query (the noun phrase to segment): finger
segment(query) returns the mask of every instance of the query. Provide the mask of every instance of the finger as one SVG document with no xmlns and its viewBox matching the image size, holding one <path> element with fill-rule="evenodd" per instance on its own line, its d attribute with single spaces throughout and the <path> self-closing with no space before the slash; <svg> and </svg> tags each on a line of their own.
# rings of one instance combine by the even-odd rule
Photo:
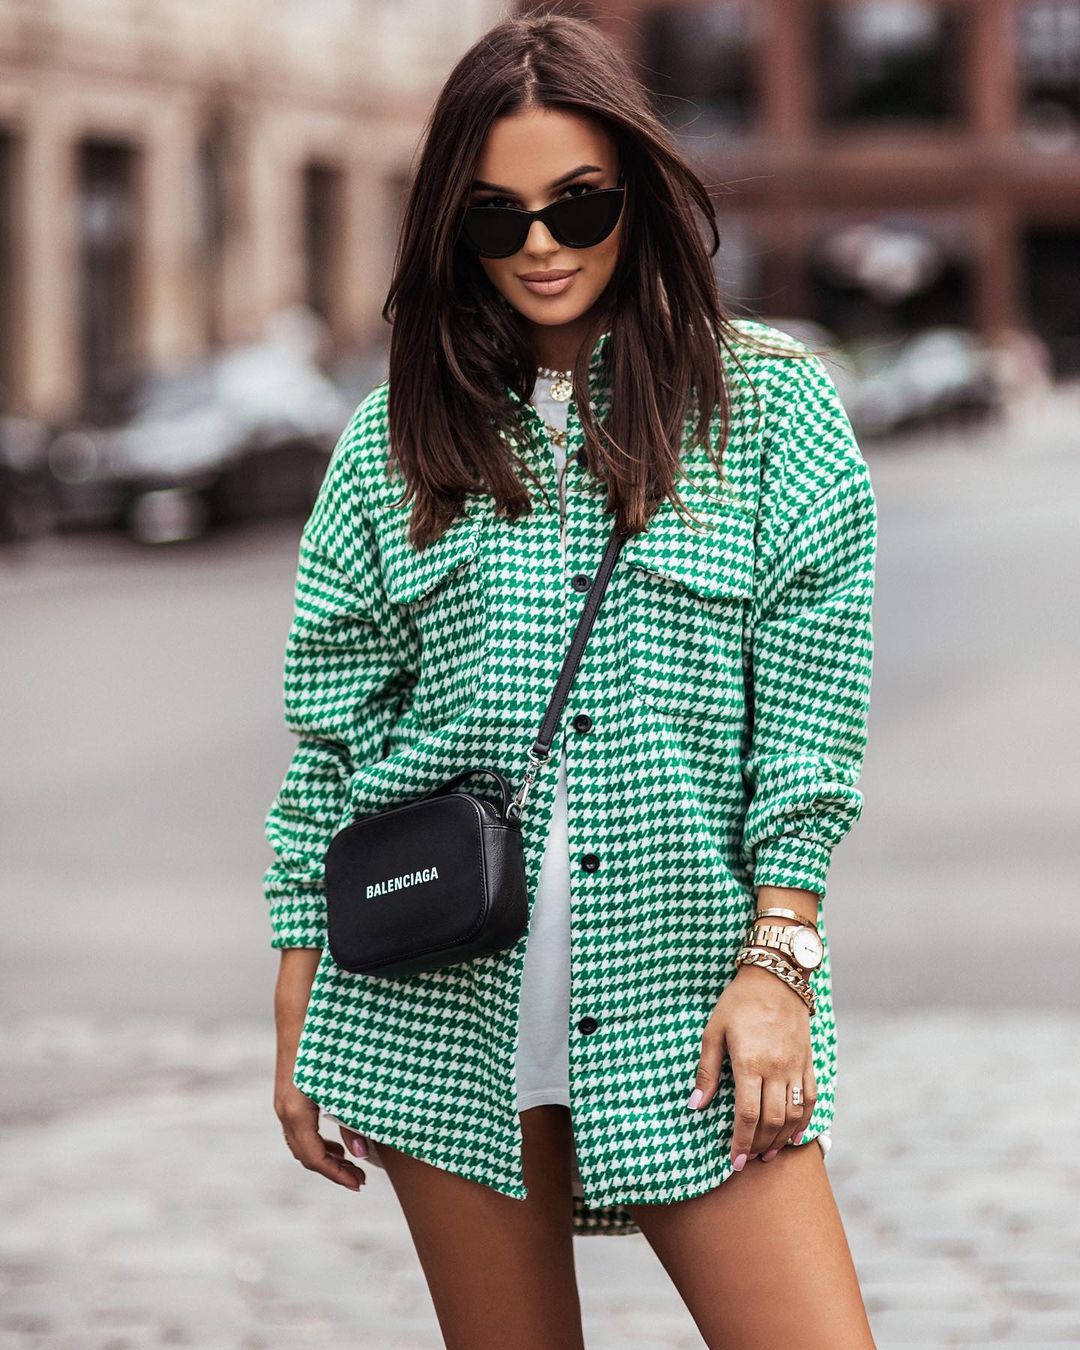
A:
<svg viewBox="0 0 1080 1350">
<path fill-rule="evenodd" d="M 316 1172 L 349 1189 L 359 1190 L 366 1180 L 364 1172 L 333 1152 L 316 1128 L 317 1113 L 305 1113 L 301 1116 L 290 1116 L 285 1123 L 285 1133 L 286 1141 L 294 1157 L 307 1169 Z"/>
<path fill-rule="evenodd" d="M 736 1062 L 732 1065 L 735 1082 L 735 1121 L 731 1149 L 734 1170 L 742 1170 L 754 1150 L 752 1146 L 761 1111 L 762 1076 L 748 1064 Z"/>
<path fill-rule="evenodd" d="M 812 1060 L 805 1067 L 803 1077 L 804 1089 L 803 1116 L 800 1124 L 792 1138 L 792 1142 L 797 1145 L 801 1143 L 803 1135 L 811 1120 L 815 1108 L 818 1095 L 817 1082 Z"/>
<path fill-rule="evenodd" d="M 777 1139 L 786 1137 L 783 1133 L 787 1118 L 785 1099 L 788 1094 L 788 1083 L 791 1075 L 789 1070 L 779 1069 L 770 1072 L 763 1082 L 762 1093 L 762 1110 L 754 1141 L 754 1148 L 764 1160 L 776 1155 L 772 1151 L 778 1147 Z"/>
<path fill-rule="evenodd" d="M 368 1143 L 366 1137 L 359 1133 L 342 1126 L 339 1130 L 345 1146 L 353 1155 L 365 1159 L 369 1154 Z"/>
<path fill-rule="evenodd" d="M 807 1107 L 808 1099 L 805 1070 L 791 1078 L 788 1085 L 788 1107 L 786 1124 L 778 1136 L 775 1147 L 779 1149 L 794 1141 L 796 1135 L 801 1138 L 801 1134 L 809 1117 Z M 796 1092 L 799 1098 L 798 1103 L 793 1099 Z"/>
<path fill-rule="evenodd" d="M 695 1086 L 686 1104 L 692 1109 L 702 1110 L 712 1101 L 716 1094 L 720 1078 L 725 1050 L 725 1039 L 722 1028 L 715 1027 L 710 1021 L 702 1035 L 701 1049 L 695 1079 Z"/>
</svg>

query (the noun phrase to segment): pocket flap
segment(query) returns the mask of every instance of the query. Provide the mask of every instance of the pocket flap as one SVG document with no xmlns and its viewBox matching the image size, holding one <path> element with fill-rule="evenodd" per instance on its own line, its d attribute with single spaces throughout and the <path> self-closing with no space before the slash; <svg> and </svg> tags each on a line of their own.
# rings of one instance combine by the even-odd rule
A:
<svg viewBox="0 0 1080 1350">
<path fill-rule="evenodd" d="M 382 562 L 384 584 L 387 597 L 395 603 L 414 603 L 436 588 L 446 575 L 476 554 L 480 541 L 479 532 L 480 516 L 472 516 L 455 521 L 438 539 L 421 550 L 416 550 L 404 537 L 386 550 Z"/>
<path fill-rule="evenodd" d="M 659 508 L 645 531 L 627 540 L 621 553 L 629 564 L 675 581 L 706 598 L 753 597 L 755 550 L 753 517 L 732 511 L 706 513 L 696 507 L 694 513 L 703 523 L 698 527 L 684 523 L 668 499 Z"/>
</svg>

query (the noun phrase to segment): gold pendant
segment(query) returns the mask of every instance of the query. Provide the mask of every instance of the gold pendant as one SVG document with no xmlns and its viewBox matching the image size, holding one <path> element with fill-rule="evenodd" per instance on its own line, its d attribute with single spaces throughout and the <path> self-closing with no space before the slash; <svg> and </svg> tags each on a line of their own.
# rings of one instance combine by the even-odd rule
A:
<svg viewBox="0 0 1080 1350">
<path fill-rule="evenodd" d="M 566 402 L 571 398 L 573 391 L 573 382 L 564 376 L 560 375 L 551 383 L 551 397 L 558 402 Z"/>
</svg>

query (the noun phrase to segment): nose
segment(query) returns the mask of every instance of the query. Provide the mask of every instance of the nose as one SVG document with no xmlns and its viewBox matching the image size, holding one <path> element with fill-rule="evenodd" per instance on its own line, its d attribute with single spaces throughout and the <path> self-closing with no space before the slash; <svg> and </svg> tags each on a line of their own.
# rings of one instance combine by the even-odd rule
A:
<svg viewBox="0 0 1080 1350">
<path fill-rule="evenodd" d="M 534 220 L 527 236 L 524 251 L 541 254 L 549 254 L 558 248 L 558 244 L 542 221 Z"/>
</svg>

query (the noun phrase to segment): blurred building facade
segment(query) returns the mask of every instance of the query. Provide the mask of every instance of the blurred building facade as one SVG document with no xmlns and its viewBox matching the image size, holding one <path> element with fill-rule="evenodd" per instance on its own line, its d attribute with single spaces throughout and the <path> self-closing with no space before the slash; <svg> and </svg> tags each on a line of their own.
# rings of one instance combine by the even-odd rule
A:
<svg viewBox="0 0 1080 1350">
<path fill-rule="evenodd" d="M 847 335 L 908 331 L 938 322 L 965 325 L 985 335 L 1029 326 L 1047 343 L 1058 371 L 1080 371 L 1080 0 L 647 0 L 592 0 L 594 19 L 626 45 L 715 192 L 722 225 L 721 279 L 735 306 L 766 314 L 810 316 Z"/>
<path fill-rule="evenodd" d="M 233 0 L 0 0 L 0 408 L 55 419 L 88 407 L 137 369 L 181 363 L 218 344 L 259 336 L 270 312 L 295 300 L 306 301 L 325 317 L 335 345 L 344 349 L 386 339 L 381 313 L 412 154 L 433 97 L 457 54 L 506 13 L 544 7 L 484 0 L 283 0 L 275 5 Z M 662 110 L 715 191 L 723 233 L 717 272 L 733 310 L 816 318 L 843 336 L 912 331 L 936 323 L 962 324 L 985 334 L 1029 326 L 1048 343 L 1059 371 L 1080 369 L 1080 0 L 634 0 L 584 0 L 577 8 L 624 43 L 655 90 Z"/>
<path fill-rule="evenodd" d="M 335 344 L 347 346 L 383 336 L 381 316 L 406 179 L 424 116 L 453 59 L 503 12 L 493 1 L 284 0 L 271 6 L 246 0 L 0 0 L 0 408 L 56 419 L 93 403 L 137 369 L 181 363 L 220 343 L 257 337 L 268 315 L 285 303 L 307 301 L 327 320 Z"/>
</svg>

